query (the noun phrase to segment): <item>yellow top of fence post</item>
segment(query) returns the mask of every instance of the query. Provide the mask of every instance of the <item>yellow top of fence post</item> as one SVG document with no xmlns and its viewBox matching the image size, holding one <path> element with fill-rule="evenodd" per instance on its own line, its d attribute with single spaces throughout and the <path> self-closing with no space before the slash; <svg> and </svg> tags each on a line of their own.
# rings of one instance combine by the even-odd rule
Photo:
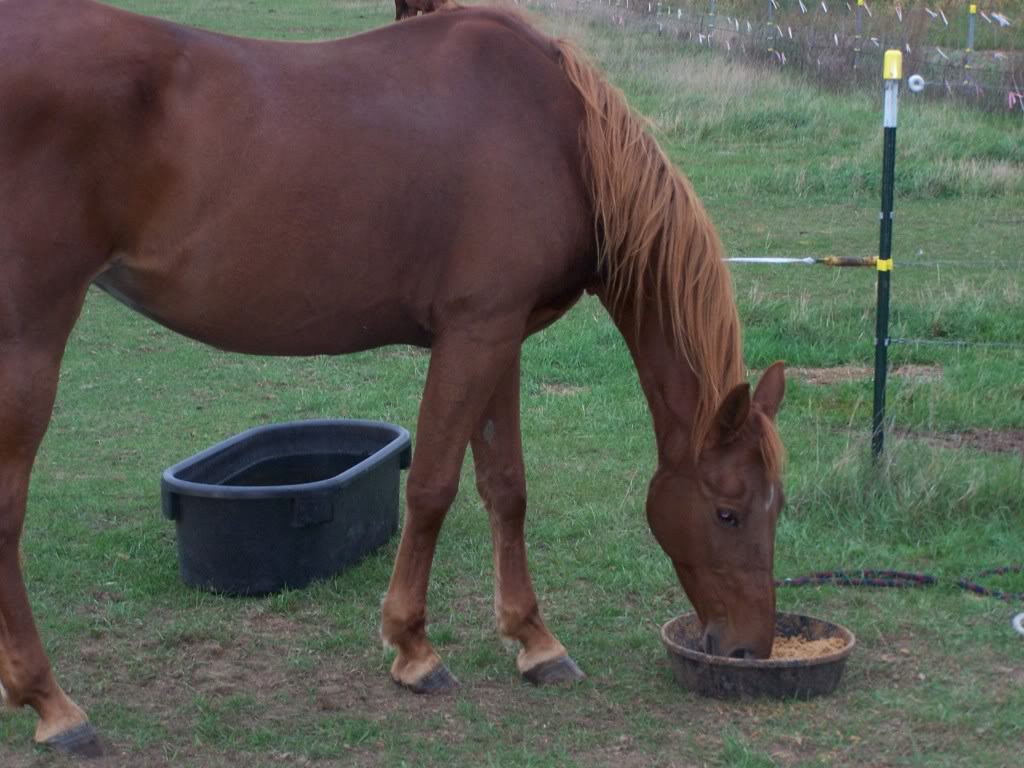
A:
<svg viewBox="0 0 1024 768">
<path fill-rule="evenodd" d="M 969 7 L 969 13 L 972 14 L 976 14 L 977 12 L 977 8 L 976 4 L 970 4 Z"/>
<path fill-rule="evenodd" d="M 889 50 L 884 53 L 883 70 L 883 78 L 886 80 L 898 80 L 902 78 L 902 53 L 898 50 Z"/>
</svg>

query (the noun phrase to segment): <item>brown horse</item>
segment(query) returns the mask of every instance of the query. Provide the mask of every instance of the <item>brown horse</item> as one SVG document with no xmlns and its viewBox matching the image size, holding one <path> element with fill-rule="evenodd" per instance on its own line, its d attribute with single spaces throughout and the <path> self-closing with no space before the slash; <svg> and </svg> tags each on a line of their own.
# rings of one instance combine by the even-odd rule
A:
<svg viewBox="0 0 1024 768">
<path fill-rule="evenodd" d="M 452 7 L 455 4 L 449 0 L 395 0 L 396 8 L 396 21 L 411 17 L 415 17 L 417 13 L 428 14 L 444 8 Z"/>
<path fill-rule="evenodd" d="M 546 38 L 517 16 L 494 9 L 461 9 L 334 42 L 300 45 L 226 37 L 124 12 L 88 0 L 7 0 L 0 4 L 0 509 L 0 677 L 7 702 L 38 711 L 37 742 L 83 754 L 96 749 L 95 732 L 55 679 L 33 621 L 17 555 L 32 465 L 51 416 L 64 346 L 92 283 L 163 325 L 219 348 L 262 355 L 342 354 L 399 342 L 432 347 L 408 486 L 405 523 L 383 612 L 382 637 L 397 649 L 391 676 L 414 692 L 444 691 L 457 685 L 426 638 L 428 576 L 441 524 L 455 496 L 466 445 L 472 445 L 478 488 L 489 513 L 493 536 L 498 631 L 522 643 L 517 668 L 536 684 L 577 680 L 583 675 L 542 620 L 527 568 L 524 534 L 526 492 L 519 420 L 520 348 L 525 338 L 561 317 L 587 290 L 600 298 L 629 345 L 653 419 L 659 462 L 646 499 L 649 524 L 706 627 L 706 649 L 724 655 L 765 657 L 772 647 L 774 607 L 772 568 L 782 455 L 774 420 L 785 386 L 780 363 L 767 370 L 753 395 L 744 379 L 737 314 L 719 239 L 694 192 L 610 85 L 567 44 Z M 418 62 L 410 71 L 394 61 L 394 49 Z"/>
</svg>

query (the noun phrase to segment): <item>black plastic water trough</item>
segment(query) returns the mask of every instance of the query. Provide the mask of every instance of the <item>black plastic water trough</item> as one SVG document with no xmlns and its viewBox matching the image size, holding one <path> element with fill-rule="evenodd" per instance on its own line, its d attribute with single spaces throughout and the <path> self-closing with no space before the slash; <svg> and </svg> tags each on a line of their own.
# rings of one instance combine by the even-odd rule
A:
<svg viewBox="0 0 1024 768">
<path fill-rule="evenodd" d="M 410 434 L 403 428 L 385 423 L 353 420 L 316 420 L 272 425 L 252 429 L 216 445 L 165 470 L 161 482 L 163 514 L 176 523 L 178 558 L 182 580 L 191 586 L 234 595 L 262 595 L 288 588 L 299 589 L 316 579 L 329 578 L 384 544 L 398 528 L 399 472 L 409 466 L 411 458 Z"/>
</svg>

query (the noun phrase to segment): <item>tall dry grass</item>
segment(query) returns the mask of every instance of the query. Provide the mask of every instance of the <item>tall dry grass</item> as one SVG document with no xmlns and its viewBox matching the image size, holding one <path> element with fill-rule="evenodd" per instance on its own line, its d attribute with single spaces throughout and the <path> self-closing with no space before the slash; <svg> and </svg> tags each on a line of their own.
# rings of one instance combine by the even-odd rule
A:
<svg viewBox="0 0 1024 768">
<path fill-rule="evenodd" d="M 627 93 L 634 108 L 650 119 L 660 140 L 668 147 L 690 148 L 699 144 L 718 151 L 730 146 L 747 147 L 753 142 L 777 150 L 787 161 L 770 166 L 746 167 L 724 164 L 716 174 L 716 184 L 734 193 L 844 196 L 878 191 L 881 150 L 881 117 L 880 88 L 832 93 L 810 76 L 759 61 L 727 56 L 718 51 L 687 45 L 647 27 L 615 26 L 588 12 L 546 12 L 544 22 L 551 32 L 577 40 Z M 922 101 L 904 93 L 901 101 L 897 185 L 902 197 L 1005 196 L 1024 194 L 1024 121 L 1011 116 L 989 115 L 953 103 Z"/>
</svg>

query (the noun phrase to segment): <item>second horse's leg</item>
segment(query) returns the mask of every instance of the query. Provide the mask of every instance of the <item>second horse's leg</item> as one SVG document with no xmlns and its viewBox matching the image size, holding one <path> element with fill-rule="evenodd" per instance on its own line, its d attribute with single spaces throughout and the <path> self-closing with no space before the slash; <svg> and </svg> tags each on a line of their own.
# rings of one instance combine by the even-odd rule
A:
<svg viewBox="0 0 1024 768">
<path fill-rule="evenodd" d="M 457 493 L 462 462 L 472 431 L 493 391 L 497 379 L 516 356 L 522 335 L 521 322 L 504 332 L 477 328 L 471 333 L 453 332 L 437 342 L 432 355 L 423 399 L 420 409 L 413 460 L 407 483 L 407 511 L 390 585 L 382 610 L 382 638 L 399 652 L 390 670 L 394 681 L 418 693 L 434 693 L 454 689 L 457 685 L 426 636 L 426 596 L 431 565 L 442 522 Z"/>
<path fill-rule="evenodd" d="M 523 677 L 535 684 L 569 683 L 584 679 L 585 675 L 567 654 L 565 648 L 546 627 L 542 618 L 528 569 L 525 541 L 526 487 L 520 428 L 520 370 L 518 356 L 516 362 L 501 379 L 473 434 L 472 445 L 478 490 L 488 511 L 492 533 L 495 573 L 495 609 L 499 632 L 502 636 L 519 641 L 522 647 L 517 659 L 517 665 Z"/>
</svg>

